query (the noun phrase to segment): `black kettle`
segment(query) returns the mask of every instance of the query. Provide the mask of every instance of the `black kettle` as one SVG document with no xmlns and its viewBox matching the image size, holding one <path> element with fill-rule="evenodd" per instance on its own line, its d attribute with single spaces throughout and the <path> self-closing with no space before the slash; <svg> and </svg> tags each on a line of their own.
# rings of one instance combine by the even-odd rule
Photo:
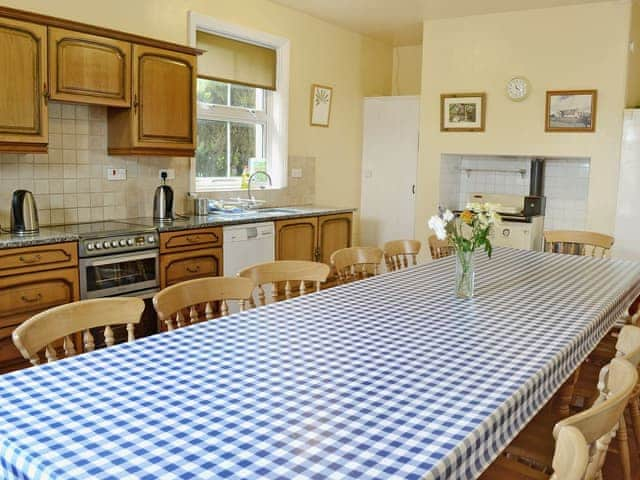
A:
<svg viewBox="0 0 640 480">
<path fill-rule="evenodd" d="M 11 226 L 11 233 L 21 235 L 34 234 L 39 231 L 39 224 L 37 208 L 34 196 L 31 191 L 19 189 L 13 192 L 10 216 Z"/>
<path fill-rule="evenodd" d="M 173 207 L 174 193 L 172 188 L 166 184 L 167 172 L 161 172 L 162 181 L 162 185 L 158 186 L 155 191 L 154 198 L 153 216 L 154 220 L 163 221 L 172 221 L 174 218 Z"/>
</svg>

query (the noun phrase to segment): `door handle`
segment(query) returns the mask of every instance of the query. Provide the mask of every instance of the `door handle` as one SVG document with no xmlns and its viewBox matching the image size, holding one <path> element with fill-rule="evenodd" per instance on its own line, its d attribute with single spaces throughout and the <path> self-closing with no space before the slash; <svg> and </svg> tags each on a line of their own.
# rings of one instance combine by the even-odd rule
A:
<svg viewBox="0 0 640 480">
<path fill-rule="evenodd" d="M 19 259 L 22 263 L 31 264 L 39 262 L 41 259 L 41 255 L 37 254 L 31 257 L 20 256 Z"/>
<path fill-rule="evenodd" d="M 201 266 L 197 265 L 193 268 L 189 266 L 186 267 L 187 272 L 192 273 L 197 273 L 200 271 L 200 267 Z"/>
<path fill-rule="evenodd" d="M 416 191 L 416 186 L 414 183 L 412 186 L 412 194 L 415 195 Z"/>
<path fill-rule="evenodd" d="M 42 296 L 39 292 L 35 297 L 27 297 L 26 295 L 22 295 L 21 298 L 22 301 L 26 303 L 34 303 L 39 301 L 40 299 L 41 301 Z"/>
</svg>

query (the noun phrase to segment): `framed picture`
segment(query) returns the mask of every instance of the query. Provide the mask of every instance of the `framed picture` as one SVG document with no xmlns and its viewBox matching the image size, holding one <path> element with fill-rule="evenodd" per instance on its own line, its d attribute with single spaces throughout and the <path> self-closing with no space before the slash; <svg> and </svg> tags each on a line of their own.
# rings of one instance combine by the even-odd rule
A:
<svg viewBox="0 0 640 480">
<path fill-rule="evenodd" d="M 313 84 L 312 86 L 311 101 L 311 125 L 314 126 L 328 127 L 330 118 L 332 97 L 332 87 Z"/>
<path fill-rule="evenodd" d="M 441 131 L 450 132 L 458 131 L 461 132 L 483 132 L 485 128 L 486 93 L 464 93 L 462 94 L 441 94 Z"/>
<path fill-rule="evenodd" d="M 566 91 L 546 91 L 546 107 L 545 132 L 594 132 L 596 120 L 597 90 L 570 90 Z"/>
</svg>

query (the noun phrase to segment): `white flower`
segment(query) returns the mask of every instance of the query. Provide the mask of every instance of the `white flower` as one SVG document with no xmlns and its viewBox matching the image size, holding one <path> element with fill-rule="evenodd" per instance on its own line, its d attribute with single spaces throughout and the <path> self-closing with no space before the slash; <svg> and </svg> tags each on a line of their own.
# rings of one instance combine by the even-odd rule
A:
<svg viewBox="0 0 640 480">
<path fill-rule="evenodd" d="M 428 220 L 428 225 L 434 232 L 436 236 L 440 241 L 446 239 L 447 233 L 446 235 L 445 223 L 443 219 L 438 216 L 433 216 Z"/>
<path fill-rule="evenodd" d="M 449 223 L 450 222 L 455 218 L 453 213 L 449 210 L 446 210 L 443 215 L 443 219 L 445 223 Z"/>
</svg>

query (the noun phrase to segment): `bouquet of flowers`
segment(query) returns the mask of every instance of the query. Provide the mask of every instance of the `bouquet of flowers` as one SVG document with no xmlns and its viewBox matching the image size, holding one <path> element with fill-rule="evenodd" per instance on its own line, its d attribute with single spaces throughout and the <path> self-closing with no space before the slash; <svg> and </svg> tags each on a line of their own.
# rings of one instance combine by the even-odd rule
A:
<svg viewBox="0 0 640 480">
<path fill-rule="evenodd" d="M 439 214 L 429 220 L 428 225 L 434 232 L 438 239 L 443 240 L 447 239 L 456 251 L 456 292 L 459 296 L 467 298 L 473 296 L 475 274 L 473 268 L 473 252 L 478 248 L 483 247 L 490 259 L 492 252 L 492 246 L 490 240 L 490 234 L 494 225 L 500 222 L 500 217 L 497 212 L 497 205 L 486 203 L 469 203 L 457 219 L 450 210 L 439 209 Z"/>
</svg>

